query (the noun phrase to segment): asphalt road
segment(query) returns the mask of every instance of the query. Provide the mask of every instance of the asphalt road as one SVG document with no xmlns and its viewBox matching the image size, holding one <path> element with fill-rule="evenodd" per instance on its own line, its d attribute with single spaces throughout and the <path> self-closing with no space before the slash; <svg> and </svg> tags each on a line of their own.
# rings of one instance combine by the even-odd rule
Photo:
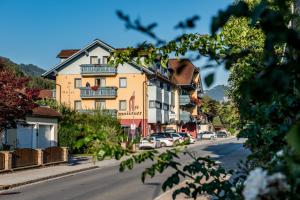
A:
<svg viewBox="0 0 300 200">
<path fill-rule="evenodd" d="M 145 184 L 142 184 L 140 176 L 142 172 L 150 163 L 150 162 L 135 166 L 133 170 L 120 173 L 118 170 L 118 166 L 101 168 L 61 178 L 30 185 L 28 185 L 6 191 L 0 195 L 0 200 L 128 200 L 149 200 L 153 199 L 162 193 L 161 185 L 172 172 L 170 170 L 151 179 L 147 179 Z M 245 158 L 248 153 L 249 152 L 242 147 L 242 142 L 235 139 L 224 141 L 215 141 L 209 144 L 194 146 L 189 149 L 198 155 L 205 156 L 209 155 L 219 161 L 227 168 L 235 168 L 237 161 Z M 181 163 L 185 163 L 191 160 L 187 157 L 183 156 L 180 160 Z"/>
</svg>

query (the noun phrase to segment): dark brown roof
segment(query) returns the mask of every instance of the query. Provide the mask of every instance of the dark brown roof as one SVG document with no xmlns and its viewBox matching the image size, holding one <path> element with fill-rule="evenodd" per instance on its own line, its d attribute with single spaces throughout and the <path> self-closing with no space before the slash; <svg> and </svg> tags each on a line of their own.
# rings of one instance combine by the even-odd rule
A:
<svg viewBox="0 0 300 200">
<path fill-rule="evenodd" d="M 52 90 L 42 89 L 44 90 L 40 90 L 38 97 L 44 99 L 49 99 L 53 98 L 53 91 Z"/>
<path fill-rule="evenodd" d="M 63 49 L 65 50 L 61 50 L 59 54 L 58 53 L 57 57 L 62 58 L 67 58 L 79 51 L 81 50 L 79 49 Z"/>
<path fill-rule="evenodd" d="M 62 115 L 58 112 L 51 108 L 42 106 L 38 106 L 40 107 L 37 107 L 32 110 L 32 114 L 33 116 L 48 117 L 61 117 Z"/>
<path fill-rule="evenodd" d="M 168 69 L 171 73 L 172 74 L 170 78 L 171 82 L 178 85 L 188 85 L 192 83 L 192 79 L 195 71 L 199 72 L 191 62 L 190 60 L 186 59 L 169 59 L 168 64 Z"/>
</svg>

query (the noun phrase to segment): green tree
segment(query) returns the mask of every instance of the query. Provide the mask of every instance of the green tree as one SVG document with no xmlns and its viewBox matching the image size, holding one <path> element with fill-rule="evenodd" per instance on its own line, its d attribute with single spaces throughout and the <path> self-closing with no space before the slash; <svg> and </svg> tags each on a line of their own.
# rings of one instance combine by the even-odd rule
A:
<svg viewBox="0 0 300 200">
<path fill-rule="evenodd" d="M 47 105 L 56 110 L 60 112 L 62 116 L 59 122 L 58 141 L 60 146 L 64 146 L 68 147 L 71 153 L 93 153 L 95 157 L 100 158 L 101 153 L 98 152 L 103 152 L 102 148 L 107 147 L 115 147 L 119 148 L 121 143 L 124 139 L 124 135 L 121 128 L 119 120 L 115 117 L 108 114 L 104 112 L 96 111 L 92 111 L 88 114 L 75 111 L 64 105 L 58 105 L 55 100 L 40 100 L 36 102 L 41 105 Z"/>
<path fill-rule="evenodd" d="M 177 185 L 182 177 L 191 179 L 192 183 L 188 184 L 175 191 L 174 199 L 179 192 L 195 198 L 200 194 L 207 193 L 218 199 L 300 199 L 299 193 L 300 189 L 299 157 L 300 153 L 300 104 L 300 78 L 300 72 L 299 68 L 300 60 L 300 40 L 298 28 L 290 25 L 295 19 L 299 21 L 299 16 L 292 14 L 291 1 L 283 0 L 262 0 L 260 1 L 237 1 L 212 19 L 212 35 L 184 34 L 168 42 L 162 39 L 154 33 L 155 23 L 144 26 L 139 20 L 132 21 L 129 16 L 118 11 L 118 16 L 125 21 L 127 27 L 140 31 L 155 40 L 156 44 L 144 43 L 137 48 L 132 48 L 122 51 L 118 51 L 113 54 L 113 62 L 120 63 L 145 60 L 144 63 L 150 63 L 159 56 L 164 64 L 170 55 L 183 56 L 190 52 L 195 52 L 203 56 L 208 56 L 211 61 L 224 65 L 231 73 L 229 94 L 240 115 L 240 136 L 248 138 L 245 145 L 252 151 L 244 168 L 244 174 L 234 174 L 234 181 L 228 181 L 225 176 L 232 173 L 224 170 L 207 158 L 194 158 L 191 164 L 182 167 L 176 160 L 179 153 L 175 150 L 170 150 L 159 155 L 156 151 L 134 156 L 121 164 L 121 171 L 127 167 L 131 169 L 135 163 L 139 163 L 149 159 L 154 160 L 153 165 L 146 169 L 142 175 L 143 181 L 146 175 L 152 177 L 157 173 L 161 173 L 170 167 L 175 171 L 163 184 L 164 189 Z M 196 16 L 179 23 L 176 27 L 180 29 L 186 29 L 195 27 Z M 257 190 L 254 179 L 266 181 L 263 190 Z M 214 77 L 214 72 L 204 78 L 207 85 L 212 84 Z M 249 188 L 256 190 L 249 197 Z M 214 64 L 209 63 L 205 68 L 214 67 Z M 202 183 L 203 178 L 208 182 Z"/>
</svg>

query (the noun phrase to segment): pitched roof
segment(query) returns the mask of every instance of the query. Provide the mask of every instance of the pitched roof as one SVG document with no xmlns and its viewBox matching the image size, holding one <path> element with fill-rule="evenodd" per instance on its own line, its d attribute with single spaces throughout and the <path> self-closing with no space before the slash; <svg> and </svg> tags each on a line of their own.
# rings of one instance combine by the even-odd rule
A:
<svg viewBox="0 0 300 200">
<path fill-rule="evenodd" d="M 47 117 L 61 117 L 62 115 L 60 113 L 49 107 L 42 106 L 38 106 L 40 107 L 37 107 L 32 110 L 32 114 L 30 115 L 34 116 Z"/>
<path fill-rule="evenodd" d="M 193 76 L 195 71 L 198 72 L 198 70 L 192 63 L 189 59 L 169 59 L 167 66 L 168 66 L 168 70 L 170 71 L 171 75 L 170 79 L 174 84 L 181 85 L 187 85 L 191 84 Z"/>
<path fill-rule="evenodd" d="M 44 99 L 49 99 L 53 98 L 53 91 L 52 90 L 44 89 L 42 90 L 40 90 L 38 97 Z"/>
<path fill-rule="evenodd" d="M 57 56 L 59 58 L 67 58 L 79 51 L 81 49 L 64 49 L 62 50 L 61 50 Z"/>
<path fill-rule="evenodd" d="M 114 51 L 115 49 L 109 45 L 102 41 L 98 39 L 95 39 L 95 40 L 83 48 L 78 51 L 67 58 L 62 62 L 58 64 L 49 70 L 42 74 L 43 77 L 49 77 L 53 76 L 53 72 L 54 73 L 66 64 L 68 63 L 75 58 L 84 53 L 86 53 L 87 50 L 95 46 L 95 45 L 99 45 L 103 48 L 110 52 Z M 129 64 L 140 69 L 141 70 L 148 73 L 152 73 L 150 70 L 142 66 L 140 66 L 134 63 L 127 63 Z"/>
</svg>

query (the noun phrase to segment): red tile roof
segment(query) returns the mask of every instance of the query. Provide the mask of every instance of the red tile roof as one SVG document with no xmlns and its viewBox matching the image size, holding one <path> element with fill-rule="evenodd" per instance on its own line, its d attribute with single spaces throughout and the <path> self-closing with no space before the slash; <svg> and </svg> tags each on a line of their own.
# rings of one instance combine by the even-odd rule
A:
<svg viewBox="0 0 300 200">
<path fill-rule="evenodd" d="M 52 90 L 42 89 L 44 90 L 40 90 L 38 97 L 42 99 L 49 99 L 53 98 L 53 91 Z"/>
<path fill-rule="evenodd" d="M 63 49 L 65 50 L 61 50 L 59 54 L 58 53 L 57 57 L 62 58 L 67 58 L 79 51 L 81 50 L 79 49 Z"/>
<path fill-rule="evenodd" d="M 48 117 L 61 117 L 62 115 L 60 113 L 49 107 L 41 106 L 37 107 L 32 110 L 32 116 Z"/>
<path fill-rule="evenodd" d="M 198 73 L 198 69 L 195 68 L 195 67 L 190 60 L 186 59 L 169 59 L 168 63 L 168 67 L 169 71 L 171 71 L 172 74 L 170 78 L 171 82 L 175 84 L 182 85 L 187 85 L 191 84 L 194 73 L 196 70 Z"/>
</svg>

